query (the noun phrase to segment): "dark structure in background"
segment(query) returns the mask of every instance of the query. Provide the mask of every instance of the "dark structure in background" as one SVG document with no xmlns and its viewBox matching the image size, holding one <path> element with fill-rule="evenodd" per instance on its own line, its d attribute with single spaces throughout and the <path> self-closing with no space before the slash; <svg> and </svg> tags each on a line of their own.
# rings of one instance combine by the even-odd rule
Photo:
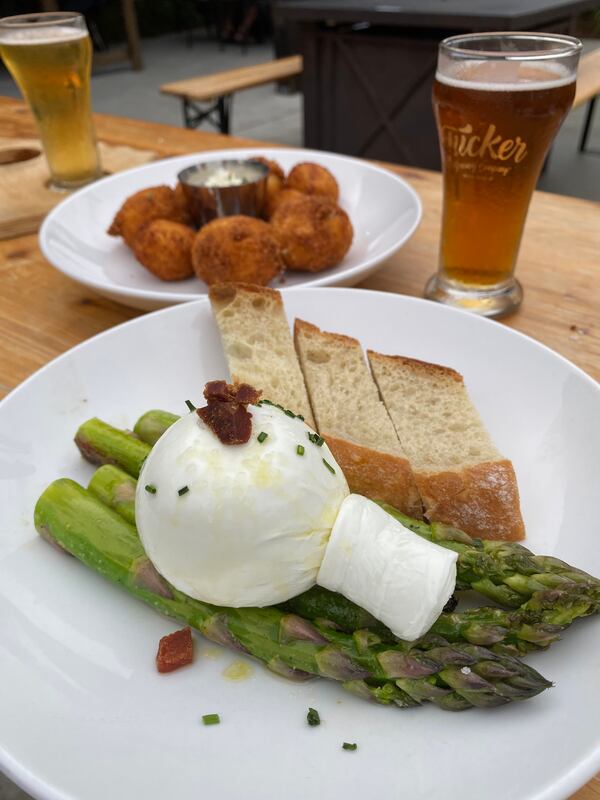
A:
<svg viewBox="0 0 600 800">
<path fill-rule="evenodd" d="M 305 146 L 370 158 L 434 169 L 440 169 L 439 150 L 431 103 L 431 93 L 439 41 L 447 36 L 471 31 L 500 30 L 540 30 L 567 33 L 573 32 L 578 14 L 596 7 L 598 0 L 476 0 L 452 0 L 382 0 L 378 3 L 361 0 L 275 0 L 275 26 L 289 25 L 288 31 L 297 30 L 304 61 L 303 74 Z"/>
</svg>

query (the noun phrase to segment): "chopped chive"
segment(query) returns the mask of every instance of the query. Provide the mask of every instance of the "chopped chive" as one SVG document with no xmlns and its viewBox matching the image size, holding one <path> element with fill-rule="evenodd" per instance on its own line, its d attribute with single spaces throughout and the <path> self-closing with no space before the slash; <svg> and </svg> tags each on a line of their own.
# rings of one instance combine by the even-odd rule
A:
<svg viewBox="0 0 600 800">
<path fill-rule="evenodd" d="M 305 447 L 299 444 L 296 451 L 298 456 L 303 456 L 305 452 Z"/>
<path fill-rule="evenodd" d="M 357 750 L 357 743 L 352 743 L 344 742 L 342 746 L 343 749 L 349 751 L 353 751 Z"/>
<path fill-rule="evenodd" d="M 310 442 L 315 444 L 318 437 L 318 434 L 309 432 L 307 432 L 307 436 Z"/>
<path fill-rule="evenodd" d="M 280 410 L 285 411 L 284 407 L 280 404 L 275 404 L 275 407 L 279 408 Z"/>
<path fill-rule="evenodd" d="M 295 416 L 302 421 L 305 421 L 304 415 L 298 414 Z"/>
<path fill-rule="evenodd" d="M 335 470 L 323 457 L 322 461 L 325 466 L 332 474 L 336 474 Z"/>
<path fill-rule="evenodd" d="M 185 403 L 189 410 L 190 411 L 194 411 L 196 410 L 196 406 L 189 400 L 185 400 Z"/>
<path fill-rule="evenodd" d="M 268 436 L 268 433 L 267 433 L 263 431 L 258 434 L 257 439 L 259 443 L 263 443 Z"/>
<path fill-rule="evenodd" d="M 321 723 L 319 712 L 315 709 L 309 707 L 307 715 L 307 721 L 309 726 L 317 726 Z"/>
<path fill-rule="evenodd" d="M 292 418 L 295 418 L 296 415 L 291 410 L 287 409 L 285 409 L 284 413 L 288 416 Z"/>
<path fill-rule="evenodd" d="M 189 492 L 189 488 L 186 484 L 186 486 L 184 486 L 178 490 L 178 495 L 180 496 L 184 495 Z"/>
<path fill-rule="evenodd" d="M 213 725 L 220 724 L 220 718 L 219 714 L 214 713 L 212 714 L 207 714 L 202 716 L 202 721 L 204 725 Z"/>
<path fill-rule="evenodd" d="M 272 401 L 271 401 L 267 399 L 262 399 L 259 404 L 273 405 Z"/>
<path fill-rule="evenodd" d="M 321 447 L 324 443 L 325 439 L 321 436 L 317 435 L 316 439 L 315 440 L 315 444 L 319 447 Z"/>
<path fill-rule="evenodd" d="M 157 490 L 155 486 L 152 484 L 145 484 L 145 489 L 148 493 L 152 494 L 156 494 Z"/>
</svg>

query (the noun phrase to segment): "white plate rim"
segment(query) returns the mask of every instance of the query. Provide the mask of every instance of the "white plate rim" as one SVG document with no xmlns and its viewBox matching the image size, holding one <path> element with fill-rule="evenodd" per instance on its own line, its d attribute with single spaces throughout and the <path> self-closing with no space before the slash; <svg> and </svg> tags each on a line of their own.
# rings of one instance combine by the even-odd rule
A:
<svg viewBox="0 0 600 800">
<path fill-rule="evenodd" d="M 304 160 L 324 156 L 341 164 L 359 164 L 364 168 L 399 183 L 414 203 L 415 219 L 401 238 L 380 253 L 355 266 L 336 274 L 307 273 L 307 280 L 301 284 L 277 287 L 283 291 L 330 285 L 368 275 L 377 265 L 382 264 L 403 246 L 413 235 L 422 220 L 423 206 L 419 194 L 409 182 L 394 172 L 368 161 L 325 151 L 310 150 L 299 148 L 283 148 L 268 146 L 262 147 L 237 148 L 203 151 L 164 158 L 112 174 L 78 190 L 55 206 L 44 219 L 39 231 L 39 245 L 44 257 L 52 266 L 72 280 L 99 292 L 106 292 L 123 297 L 153 302 L 165 302 L 172 304 L 197 301 L 203 294 L 179 292 L 167 293 L 159 290 L 137 289 L 74 274 L 72 270 L 61 265 L 53 258 L 48 241 L 48 232 L 54 223 L 55 218 L 84 194 L 92 191 L 99 186 L 106 186 L 128 174 L 142 171 L 146 168 L 158 164 L 170 165 L 185 164 L 191 160 L 208 161 L 228 157 L 247 157 L 248 153 L 273 155 L 277 152 L 296 153 Z"/>
</svg>

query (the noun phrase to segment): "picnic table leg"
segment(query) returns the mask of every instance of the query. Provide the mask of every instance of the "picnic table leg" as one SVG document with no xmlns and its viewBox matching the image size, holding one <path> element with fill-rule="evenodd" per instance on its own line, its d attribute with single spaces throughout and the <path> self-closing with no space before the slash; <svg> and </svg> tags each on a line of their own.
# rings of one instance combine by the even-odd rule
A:
<svg viewBox="0 0 600 800">
<path fill-rule="evenodd" d="M 217 107 L 219 123 L 219 129 L 222 134 L 229 134 L 230 130 L 230 117 L 232 101 L 232 94 L 219 96 L 217 103 Z"/>
<path fill-rule="evenodd" d="M 228 134 L 230 129 L 230 122 L 232 101 L 233 97 L 232 94 L 220 95 L 213 104 L 208 107 L 202 107 L 187 97 L 182 97 L 182 108 L 184 124 L 186 128 L 196 129 L 205 119 L 221 133 Z"/>
<path fill-rule="evenodd" d="M 182 107 L 184 126 L 187 128 L 191 128 L 195 127 L 193 123 L 194 123 L 194 116 L 191 104 L 186 97 L 182 98 Z"/>
<path fill-rule="evenodd" d="M 588 103 L 584 125 L 578 148 L 580 152 L 585 152 L 588 138 L 590 131 L 596 101 L 597 97 L 595 95 Z"/>
</svg>

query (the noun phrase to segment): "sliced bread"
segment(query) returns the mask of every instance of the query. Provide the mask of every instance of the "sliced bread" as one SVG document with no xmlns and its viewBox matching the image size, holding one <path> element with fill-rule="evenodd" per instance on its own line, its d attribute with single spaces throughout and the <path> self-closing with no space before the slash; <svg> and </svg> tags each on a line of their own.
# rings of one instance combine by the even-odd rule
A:
<svg viewBox="0 0 600 800">
<path fill-rule="evenodd" d="M 312 412 L 285 313 L 280 293 L 270 288 L 246 284 L 219 284 L 210 288 L 209 296 L 219 329 L 232 380 L 247 383 L 262 391 L 262 396 L 285 407 L 302 416 L 310 427 L 315 428 Z"/>
<path fill-rule="evenodd" d="M 428 519 L 457 527 L 476 537 L 492 539 L 518 540 L 524 538 L 524 523 L 521 515 L 517 482 L 512 463 L 496 449 L 467 393 L 462 375 L 449 368 L 399 356 L 386 356 L 368 350 L 368 357 L 376 383 L 410 462 Z"/>
<path fill-rule="evenodd" d="M 384 500 L 410 515 L 422 518 L 422 505 L 409 462 L 403 451 L 391 420 L 379 396 L 358 341 L 346 336 L 323 332 L 317 327 L 301 320 L 295 320 L 294 339 L 319 432 L 326 440 L 347 479 L 351 490 L 373 499 Z"/>
</svg>

